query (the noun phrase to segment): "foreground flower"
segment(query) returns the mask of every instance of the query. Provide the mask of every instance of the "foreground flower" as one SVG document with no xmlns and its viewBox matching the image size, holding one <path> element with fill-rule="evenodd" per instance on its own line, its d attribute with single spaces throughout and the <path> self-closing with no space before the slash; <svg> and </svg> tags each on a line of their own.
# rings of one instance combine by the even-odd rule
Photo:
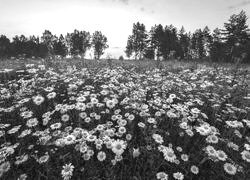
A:
<svg viewBox="0 0 250 180">
<path fill-rule="evenodd" d="M 63 166 L 63 171 L 62 169 L 61 174 L 64 180 L 68 180 L 72 177 L 73 173 L 74 167 L 70 162 L 69 164 L 67 164 Z"/>
<path fill-rule="evenodd" d="M 102 151 L 100 151 L 97 155 L 97 159 L 100 161 L 104 161 L 106 158 L 106 153 Z"/>
<path fill-rule="evenodd" d="M 209 135 L 206 139 L 207 142 L 209 143 L 213 143 L 214 144 L 218 143 L 218 137 L 215 135 Z"/>
<path fill-rule="evenodd" d="M 162 136 L 158 134 L 153 134 L 152 137 L 155 141 L 157 143 L 162 144 L 164 142 Z"/>
<path fill-rule="evenodd" d="M 164 145 L 160 145 L 158 148 L 159 151 L 163 153 L 164 159 L 169 162 L 173 162 L 171 163 L 175 162 L 176 158 L 176 156 L 172 148 L 163 146 Z"/>
<path fill-rule="evenodd" d="M 250 162 L 250 152 L 245 150 L 240 154 L 242 155 L 242 159 L 248 162 Z"/>
<path fill-rule="evenodd" d="M 25 124 L 29 127 L 32 127 L 37 126 L 38 122 L 37 118 L 33 118 L 26 121 L 28 122 Z"/>
<path fill-rule="evenodd" d="M 61 119 L 64 123 L 65 122 L 69 121 L 70 116 L 68 114 L 63 114 L 65 115 L 62 115 Z"/>
<path fill-rule="evenodd" d="M 206 154 L 207 152 L 208 156 L 213 157 L 217 157 L 217 153 L 218 154 L 216 150 L 215 151 L 214 147 L 209 145 L 209 146 L 206 147 Z"/>
<path fill-rule="evenodd" d="M 117 140 L 113 142 L 112 145 L 112 151 L 117 155 L 121 155 L 124 151 L 125 150 L 127 145 L 126 145 L 125 141 L 121 140 Z"/>
<path fill-rule="evenodd" d="M 73 144 L 75 142 L 76 138 L 74 135 L 69 135 L 64 138 L 64 143 L 67 145 Z"/>
<path fill-rule="evenodd" d="M 116 103 L 114 100 L 107 100 L 106 105 L 108 108 L 113 109 L 111 108 L 115 107 Z"/>
<path fill-rule="evenodd" d="M 33 97 L 33 102 L 37 105 L 41 105 L 44 101 L 44 97 L 40 95 Z"/>
<path fill-rule="evenodd" d="M 55 92 L 52 92 L 48 94 L 47 97 L 48 99 L 52 99 L 55 98 L 56 94 Z"/>
<path fill-rule="evenodd" d="M 162 172 L 158 172 L 156 175 L 157 179 L 162 180 L 168 180 L 168 175 L 166 173 Z"/>
<path fill-rule="evenodd" d="M 192 165 L 190 169 L 193 174 L 198 174 L 199 172 L 199 168 L 197 166 L 193 165 Z"/>
<path fill-rule="evenodd" d="M 184 179 L 184 175 L 180 172 L 176 172 L 178 173 L 174 173 L 173 176 L 175 179 L 179 180 L 183 180 Z"/>
<path fill-rule="evenodd" d="M 41 163 L 39 164 L 46 163 L 48 161 L 49 157 L 49 155 L 45 155 L 41 157 L 40 157 L 38 162 Z"/>
<path fill-rule="evenodd" d="M 217 158 L 222 161 L 226 161 L 227 157 L 226 153 L 224 151 L 220 150 L 218 150 L 217 153 Z"/>
<path fill-rule="evenodd" d="M 233 164 L 229 163 L 225 163 L 224 165 L 224 169 L 226 172 L 227 173 L 231 175 L 235 175 L 237 170 L 237 169 Z"/>
<path fill-rule="evenodd" d="M 210 126 L 206 124 L 207 125 L 201 125 L 203 126 L 196 127 L 197 132 L 201 135 L 204 136 L 208 135 L 211 131 L 211 130 Z"/>
</svg>

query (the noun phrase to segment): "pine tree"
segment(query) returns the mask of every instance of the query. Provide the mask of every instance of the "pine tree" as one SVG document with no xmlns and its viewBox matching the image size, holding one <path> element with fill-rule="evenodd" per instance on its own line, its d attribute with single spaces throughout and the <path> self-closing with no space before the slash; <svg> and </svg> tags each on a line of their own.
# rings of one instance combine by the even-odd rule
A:
<svg viewBox="0 0 250 180">
<path fill-rule="evenodd" d="M 62 34 L 61 34 L 59 38 L 59 40 L 58 38 L 56 42 L 55 42 L 53 47 L 55 55 L 58 55 L 62 57 L 65 57 L 67 53 L 67 49 L 65 44 L 65 40 Z"/>
<path fill-rule="evenodd" d="M 53 47 L 55 36 L 53 36 L 51 32 L 49 30 L 45 30 L 41 38 L 43 44 L 47 47 L 48 51 L 48 55 L 49 57 L 54 56 L 54 52 Z"/>
<path fill-rule="evenodd" d="M 204 45 L 204 38 L 203 31 L 201 29 L 197 29 L 193 34 L 192 36 L 191 43 L 191 48 L 193 52 L 192 53 L 192 57 L 195 58 L 201 59 L 205 57 L 206 55 L 206 53 Z"/>
<path fill-rule="evenodd" d="M 249 31 L 247 23 L 247 16 L 245 12 L 243 11 L 242 11 L 238 14 L 234 14 L 232 15 L 227 23 L 224 23 L 224 27 L 225 29 L 223 31 L 224 38 L 226 45 L 226 52 L 225 50 L 226 55 L 230 62 L 235 57 L 241 57 L 244 52 L 244 47 L 247 43 L 249 39 Z"/>
<path fill-rule="evenodd" d="M 145 25 L 143 23 L 141 24 L 138 22 L 133 24 L 132 35 L 131 34 L 128 38 L 127 45 L 125 52 L 129 52 L 127 53 L 131 55 L 134 53 L 135 59 L 140 58 L 138 59 L 142 59 L 142 57 L 145 51 L 147 46 L 147 41 L 146 43 L 147 38 L 147 34 L 146 32 Z"/>
<path fill-rule="evenodd" d="M 129 59 L 132 55 L 133 51 L 133 40 L 131 35 L 128 37 L 127 44 L 125 52 L 126 55 Z"/>
<path fill-rule="evenodd" d="M 163 27 L 160 23 L 159 25 L 155 25 L 155 26 L 151 28 L 150 33 L 150 37 L 151 43 L 154 48 L 156 52 L 155 53 L 157 60 L 158 60 L 161 55 L 162 57 L 164 50 L 163 51 L 163 46 L 164 32 Z"/>
<path fill-rule="evenodd" d="M 209 56 L 210 50 L 210 45 L 212 41 L 212 37 L 210 31 L 210 30 L 207 25 L 203 30 L 202 32 L 203 40 L 204 52 L 204 56 L 207 57 Z"/>
<path fill-rule="evenodd" d="M 224 46 L 225 48 L 223 41 L 222 43 L 222 38 L 220 29 L 217 28 L 213 31 L 212 38 L 210 45 L 210 56 L 212 61 L 216 62 L 223 61 L 224 57 Z"/>
<path fill-rule="evenodd" d="M 2 35 L 0 37 L 0 58 L 2 59 L 8 56 L 9 56 L 10 42 L 10 41 L 6 36 Z"/>
<path fill-rule="evenodd" d="M 179 33 L 179 41 L 180 51 L 179 49 L 180 53 L 180 58 L 182 59 L 187 58 L 188 54 L 189 44 L 190 44 L 189 42 L 190 40 L 188 35 L 185 30 L 183 26 L 182 27 Z"/>
</svg>

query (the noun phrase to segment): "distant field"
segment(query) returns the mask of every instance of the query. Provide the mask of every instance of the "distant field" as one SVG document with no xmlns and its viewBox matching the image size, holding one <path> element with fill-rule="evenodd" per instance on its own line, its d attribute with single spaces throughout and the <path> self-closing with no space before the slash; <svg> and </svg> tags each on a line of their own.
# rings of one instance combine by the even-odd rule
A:
<svg viewBox="0 0 250 180">
<path fill-rule="evenodd" d="M 91 180 L 166 180 L 170 179 L 183 180 L 246 180 L 250 179 L 250 84 L 249 66 L 230 64 L 211 64 L 204 62 L 194 62 L 174 61 L 158 62 L 154 61 L 78 60 L 67 60 L 46 61 L 40 60 L 1 61 L 0 86 L 0 179 L 7 180 L 78 180 L 82 179 Z"/>
<path fill-rule="evenodd" d="M 183 61 L 173 60 L 169 60 L 165 61 L 161 61 L 160 65 L 165 67 L 169 69 L 174 68 L 188 68 L 192 66 L 198 66 L 202 65 L 213 66 L 221 66 L 229 68 L 233 68 L 236 64 L 226 63 L 213 63 L 202 61 L 197 60 L 195 61 L 189 61 L 181 60 Z M 60 60 L 52 60 L 49 64 L 52 65 L 66 66 L 69 65 L 77 65 L 81 67 L 86 66 L 92 67 L 101 66 L 105 66 L 109 64 L 108 60 L 98 60 L 100 61 L 95 60 L 69 59 L 64 59 Z M 47 65 L 49 63 L 42 59 L 27 59 L 25 60 L 4 60 L 0 61 L 0 70 L 7 69 L 20 69 L 24 68 L 26 64 L 32 64 L 39 65 L 43 64 Z M 145 60 L 138 61 L 132 60 L 126 60 L 122 61 L 116 60 L 111 60 L 113 66 L 114 65 L 133 65 L 140 66 L 145 68 L 149 68 L 154 67 L 158 65 L 157 61 L 151 60 L 153 61 Z M 243 68 L 250 71 L 250 65 L 248 64 L 243 64 L 238 67 Z"/>
</svg>

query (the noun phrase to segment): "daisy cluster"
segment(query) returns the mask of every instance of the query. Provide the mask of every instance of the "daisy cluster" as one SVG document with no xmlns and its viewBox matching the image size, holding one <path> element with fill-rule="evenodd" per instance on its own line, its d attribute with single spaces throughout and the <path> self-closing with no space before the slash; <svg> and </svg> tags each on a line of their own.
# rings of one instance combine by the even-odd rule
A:
<svg viewBox="0 0 250 180">
<path fill-rule="evenodd" d="M 66 180 L 82 178 L 117 179 L 175 179 L 179 180 L 190 179 L 250 179 L 250 96 L 247 81 L 250 77 L 240 71 L 232 74 L 231 69 L 202 66 L 195 69 L 181 69 L 177 72 L 166 71 L 155 68 L 153 70 L 137 71 L 133 68 L 128 69 L 121 66 L 110 68 L 92 68 L 68 67 L 61 69 L 46 68 L 42 65 L 36 66 L 29 64 L 25 70 L 27 74 L 0 86 L 0 177 L 4 179 L 62 179 Z"/>
</svg>

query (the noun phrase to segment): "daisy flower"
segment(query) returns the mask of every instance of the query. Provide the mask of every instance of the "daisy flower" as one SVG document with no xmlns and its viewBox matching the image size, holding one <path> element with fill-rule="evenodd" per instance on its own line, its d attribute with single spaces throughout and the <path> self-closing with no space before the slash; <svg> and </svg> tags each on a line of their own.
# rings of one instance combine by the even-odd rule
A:
<svg viewBox="0 0 250 180">
<path fill-rule="evenodd" d="M 35 118 L 33 118 L 28 120 L 27 120 L 26 124 L 28 127 L 32 127 L 37 126 L 38 122 L 39 121 Z"/>
<path fill-rule="evenodd" d="M 168 180 L 168 175 L 164 172 L 158 172 L 156 175 L 157 179 L 162 180 Z"/>
<path fill-rule="evenodd" d="M 45 156 L 41 156 L 38 161 L 40 164 L 45 163 L 48 161 L 49 157 L 49 155 L 43 155 Z"/>
<path fill-rule="evenodd" d="M 65 122 L 69 121 L 70 116 L 68 114 L 63 114 L 65 115 L 62 115 L 61 119 L 64 123 Z"/>
<path fill-rule="evenodd" d="M 64 143 L 67 145 L 73 144 L 75 142 L 76 138 L 74 135 L 69 135 L 64 138 Z"/>
<path fill-rule="evenodd" d="M 85 161 L 86 161 L 90 160 L 91 156 L 90 155 L 86 153 L 87 154 L 85 154 L 82 156 Z"/>
<path fill-rule="evenodd" d="M 243 161 L 244 160 L 250 163 L 250 152 L 245 150 L 242 152 L 241 153 Z"/>
<path fill-rule="evenodd" d="M 114 140 L 116 141 L 112 142 L 112 151 L 117 155 L 121 155 L 123 153 L 127 146 L 126 142 L 122 140 Z"/>
<path fill-rule="evenodd" d="M 178 180 L 183 180 L 184 179 L 184 175 L 180 172 L 175 172 L 177 173 L 173 173 L 173 177 Z"/>
<path fill-rule="evenodd" d="M 144 128 L 146 126 L 143 122 L 139 122 L 138 125 L 139 127 Z"/>
<path fill-rule="evenodd" d="M 201 134 L 200 135 L 204 136 L 208 135 L 211 131 L 211 129 L 209 125 L 201 125 L 203 126 L 196 127 L 197 132 Z"/>
<path fill-rule="evenodd" d="M 127 118 L 128 118 L 129 121 L 133 121 L 135 117 L 133 114 L 129 114 Z"/>
<path fill-rule="evenodd" d="M 39 95 L 38 95 L 34 97 L 33 98 L 33 102 L 37 105 L 41 105 L 44 101 L 45 100 L 43 96 Z"/>
<path fill-rule="evenodd" d="M 191 111 L 191 113 L 196 114 L 200 113 L 200 110 L 197 108 L 192 108 Z"/>
<path fill-rule="evenodd" d="M 99 161 L 104 161 L 106 158 L 106 153 L 102 151 L 100 151 L 99 153 L 98 151 L 97 158 Z"/>
<path fill-rule="evenodd" d="M 158 148 L 159 151 L 163 153 L 164 157 L 164 159 L 168 161 L 173 163 L 176 159 L 176 155 L 174 153 L 173 149 L 169 147 L 166 147 L 162 145 L 161 144 Z"/>
<path fill-rule="evenodd" d="M 132 135 L 130 134 L 126 134 L 126 140 L 130 141 L 132 139 Z"/>
<path fill-rule="evenodd" d="M 214 148 L 214 147 L 209 145 L 209 146 L 206 147 L 206 151 L 208 155 L 213 157 L 217 157 L 217 152 Z"/>
<path fill-rule="evenodd" d="M 50 128 L 51 126 L 51 129 L 55 130 L 53 129 L 57 129 L 61 128 L 62 124 L 60 123 L 53 123 L 55 124 L 51 124 Z"/>
<path fill-rule="evenodd" d="M 88 148 L 88 147 L 85 143 L 81 143 L 80 146 L 79 150 L 80 150 L 81 153 L 83 153 L 87 152 Z"/>
<path fill-rule="evenodd" d="M 198 174 L 199 172 L 199 168 L 197 167 L 198 166 L 192 165 L 190 169 L 190 171 L 194 174 Z"/>
<path fill-rule="evenodd" d="M 162 136 L 158 134 L 153 134 L 152 137 L 155 141 L 157 143 L 162 144 L 164 142 Z"/>
<path fill-rule="evenodd" d="M 151 124 L 155 124 L 156 122 L 157 121 L 153 118 L 149 118 L 148 117 L 147 122 Z"/>
<path fill-rule="evenodd" d="M 27 130 L 22 131 L 20 135 L 19 134 L 18 138 L 22 138 L 30 134 L 31 134 L 32 131 L 29 129 L 25 129 Z"/>
<path fill-rule="evenodd" d="M 217 158 L 222 161 L 226 161 L 227 157 L 227 155 L 224 151 L 220 150 L 217 150 Z"/>
<path fill-rule="evenodd" d="M 79 112 L 79 117 L 83 119 L 85 119 L 87 117 L 87 113 L 85 112 L 81 112 L 80 114 Z"/>
<path fill-rule="evenodd" d="M 47 98 L 50 99 L 52 99 L 56 97 L 56 93 L 54 92 L 50 92 L 52 93 L 47 94 Z"/>
<path fill-rule="evenodd" d="M 183 161 L 188 161 L 189 158 L 187 154 L 183 154 L 182 153 L 181 158 Z"/>
<path fill-rule="evenodd" d="M 62 176 L 64 180 L 68 180 L 72 177 L 73 173 L 74 167 L 71 163 L 64 165 L 62 170 L 61 173 Z"/>
<path fill-rule="evenodd" d="M 218 143 L 218 137 L 215 135 L 209 135 L 206 139 L 207 142 L 209 143 L 213 143 L 214 144 Z"/>
<path fill-rule="evenodd" d="M 111 109 L 115 107 L 116 104 L 114 100 L 107 100 L 106 102 L 106 106 Z"/>
<path fill-rule="evenodd" d="M 52 87 L 47 87 L 43 89 L 47 92 L 51 92 L 55 89 Z"/>
<path fill-rule="evenodd" d="M 174 99 L 176 98 L 176 95 L 175 94 L 171 94 L 170 93 L 169 98 Z"/>
<path fill-rule="evenodd" d="M 229 174 L 230 175 L 235 175 L 237 171 L 237 169 L 233 164 L 229 163 L 225 163 L 224 166 L 224 168 L 225 172 Z"/>
<path fill-rule="evenodd" d="M 78 102 L 82 102 L 86 101 L 86 98 L 84 96 L 80 96 L 75 100 Z"/>
<path fill-rule="evenodd" d="M 118 132 L 122 134 L 126 133 L 126 128 L 124 127 L 119 127 Z"/>
<path fill-rule="evenodd" d="M 31 118 L 33 114 L 33 112 L 31 111 L 25 111 L 20 114 L 23 118 Z"/>
<path fill-rule="evenodd" d="M 13 134 L 17 132 L 21 127 L 23 125 L 20 125 L 16 126 L 9 130 L 8 131 L 7 133 L 9 134 Z"/>
</svg>

